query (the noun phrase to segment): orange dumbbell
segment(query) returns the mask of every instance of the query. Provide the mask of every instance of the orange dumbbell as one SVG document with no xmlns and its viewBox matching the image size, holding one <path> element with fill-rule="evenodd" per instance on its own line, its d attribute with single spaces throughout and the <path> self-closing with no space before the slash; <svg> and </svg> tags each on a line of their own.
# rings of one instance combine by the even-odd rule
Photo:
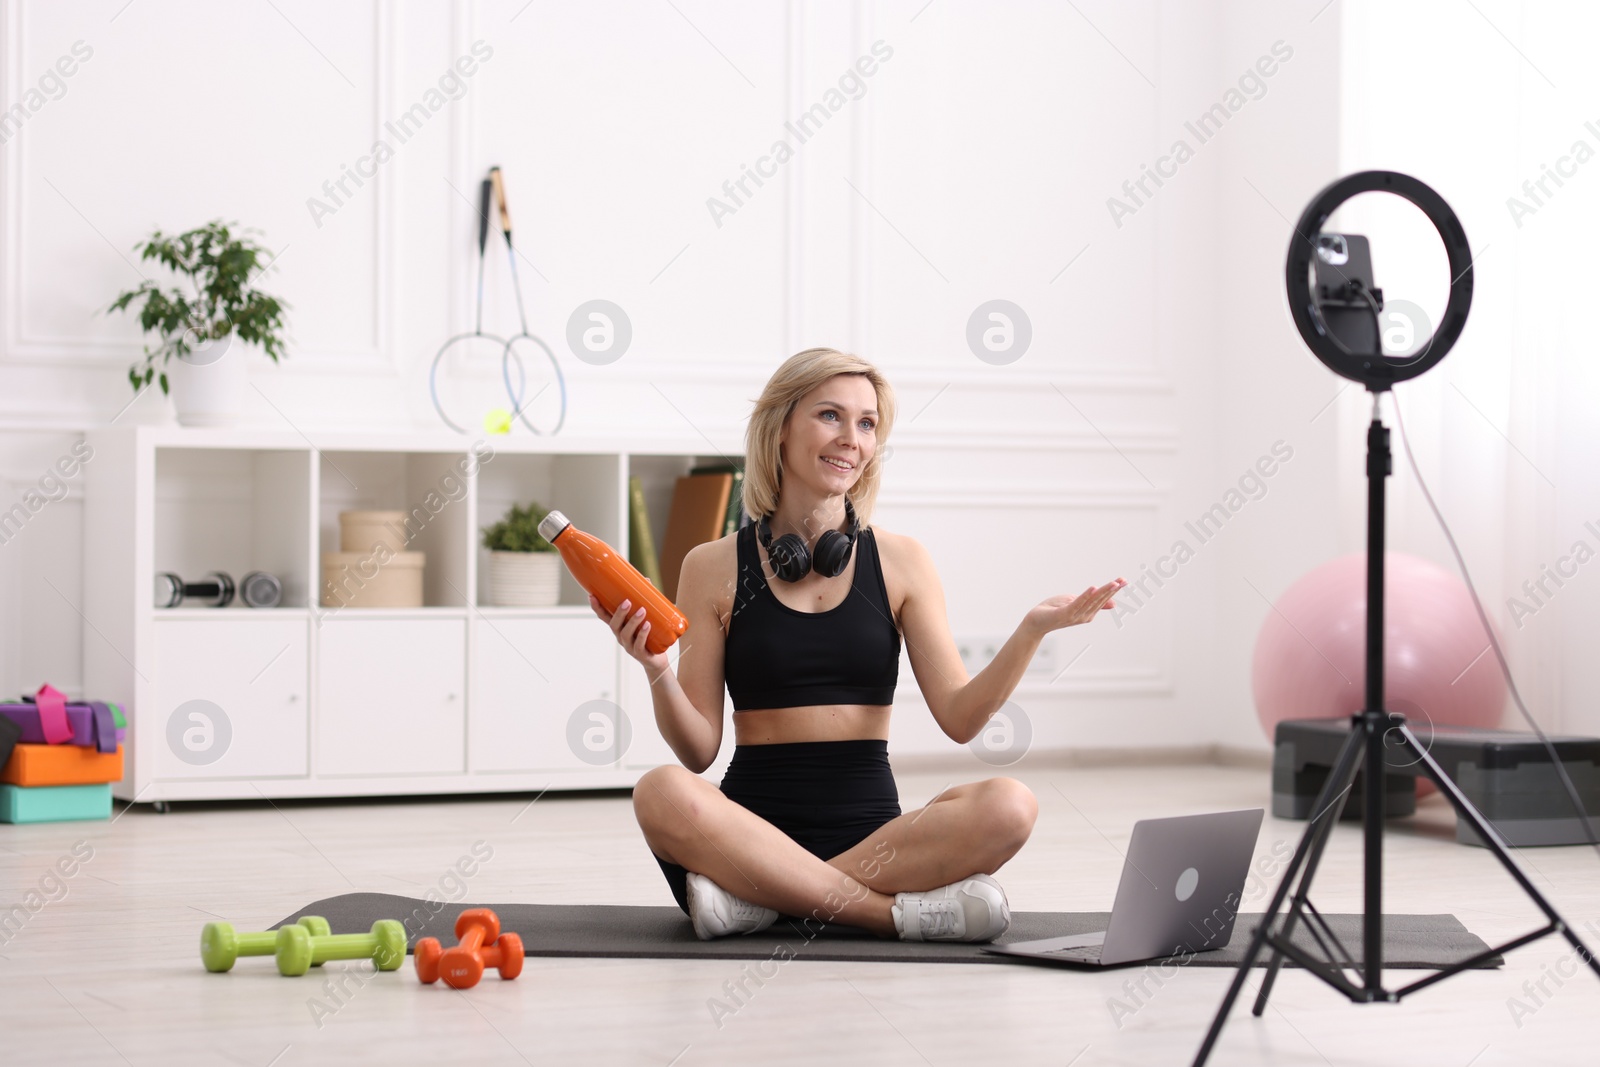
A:
<svg viewBox="0 0 1600 1067">
<path fill-rule="evenodd" d="M 524 949 L 520 937 L 514 933 L 501 934 L 498 916 L 491 909 L 478 908 L 464 910 L 456 920 L 455 931 L 460 944 L 443 950 L 439 941 L 432 937 L 419 939 L 414 948 L 416 970 L 421 983 L 430 984 L 442 977 L 447 984 L 456 989 L 469 989 L 479 982 L 486 967 L 495 967 L 503 980 L 515 979 L 521 972 L 524 960 Z"/>
</svg>

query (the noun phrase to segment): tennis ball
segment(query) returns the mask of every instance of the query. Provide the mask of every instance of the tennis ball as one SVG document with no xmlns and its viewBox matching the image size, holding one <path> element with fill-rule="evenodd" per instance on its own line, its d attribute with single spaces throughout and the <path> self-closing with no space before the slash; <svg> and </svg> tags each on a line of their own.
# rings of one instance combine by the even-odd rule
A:
<svg viewBox="0 0 1600 1067">
<path fill-rule="evenodd" d="M 486 413 L 483 419 L 483 426 L 486 432 L 492 435 L 504 435 L 509 433 L 511 428 L 511 413 L 505 409 L 495 408 Z"/>
</svg>

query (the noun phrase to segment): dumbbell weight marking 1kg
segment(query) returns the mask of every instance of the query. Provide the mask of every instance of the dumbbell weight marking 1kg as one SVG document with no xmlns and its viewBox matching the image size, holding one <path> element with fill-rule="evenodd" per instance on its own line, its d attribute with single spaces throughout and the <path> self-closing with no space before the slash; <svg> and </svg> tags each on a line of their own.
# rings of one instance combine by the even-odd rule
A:
<svg viewBox="0 0 1600 1067">
<path fill-rule="evenodd" d="M 420 938 L 415 947 L 415 964 L 419 981 L 428 985 L 442 978 L 453 988 L 466 989 L 477 985 L 486 967 L 495 967 L 504 980 L 514 979 L 521 973 L 524 962 L 524 945 L 516 933 L 501 933 L 498 917 L 492 909 L 478 908 L 464 910 L 456 920 L 455 929 L 460 944 L 444 950 L 436 938 Z"/>
</svg>

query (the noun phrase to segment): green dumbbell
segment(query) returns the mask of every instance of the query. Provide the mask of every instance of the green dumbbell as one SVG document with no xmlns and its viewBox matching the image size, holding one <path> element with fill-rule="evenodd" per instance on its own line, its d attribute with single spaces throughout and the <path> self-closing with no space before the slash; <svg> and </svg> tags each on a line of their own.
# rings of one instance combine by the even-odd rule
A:
<svg viewBox="0 0 1600 1067">
<path fill-rule="evenodd" d="M 391 971 L 400 968 L 406 956 L 407 939 L 403 924 L 394 920 L 378 920 L 368 934 L 314 934 L 301 926 L 293 925 L 281 927 L 276 933 L 274 952 L 280 974 L 287 976 L 304 975 L 309 967 L 326 961 L 371 958 L 380 971 Z"/>
<path fill-rule="evenodd" d="M 203 926 L 201 940 L 201 958 L 207 971 L 216 973 L 229 971 L 240 956 L 265 956 L 274 954 L 277 940 L 277 931 L 238 933 L 227 922 L 211 922 Z M 327 936 L 331 932 L 326 919 L 316 916 L 304 916 L 297 923 L 313 936 Z"/>
</svg>

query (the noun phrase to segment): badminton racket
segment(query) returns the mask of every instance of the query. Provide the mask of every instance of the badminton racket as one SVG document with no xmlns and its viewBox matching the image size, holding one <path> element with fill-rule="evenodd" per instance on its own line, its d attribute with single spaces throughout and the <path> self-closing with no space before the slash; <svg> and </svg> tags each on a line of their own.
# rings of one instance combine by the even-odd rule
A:
<svg viewBox="0 0 1600 1067">
<path fill-rule="evenodd" d="M 501 169 L 496 165 L 489 173 L 497 203 L 501 229 L 506 245 L 516 299 L 521 331 L 504 343 L 501 365 L 502 378 L 516 418 L 535 434 L 544 435 L 528 418 L 526 410 L 548 386 L 548 382 L 524 404 L 522 395 L 527 383 L 526 371 L 520 354 L 516 349 L 518 344 L 531 345 L 543 353 L 553 369 L 560 396 L 560 409 L 554 428 L 549 432 L 552 436 L 558 433 L 563 425 L 567 406 L 567 394 L 563 376 L 555 355 L 546 343 L 529 331 L 520 285 L 513 240 L 512 227 Z M 513 358 L 517 365 L 519 383 L 513 388 L 510 370 Z"/>
</svg>

